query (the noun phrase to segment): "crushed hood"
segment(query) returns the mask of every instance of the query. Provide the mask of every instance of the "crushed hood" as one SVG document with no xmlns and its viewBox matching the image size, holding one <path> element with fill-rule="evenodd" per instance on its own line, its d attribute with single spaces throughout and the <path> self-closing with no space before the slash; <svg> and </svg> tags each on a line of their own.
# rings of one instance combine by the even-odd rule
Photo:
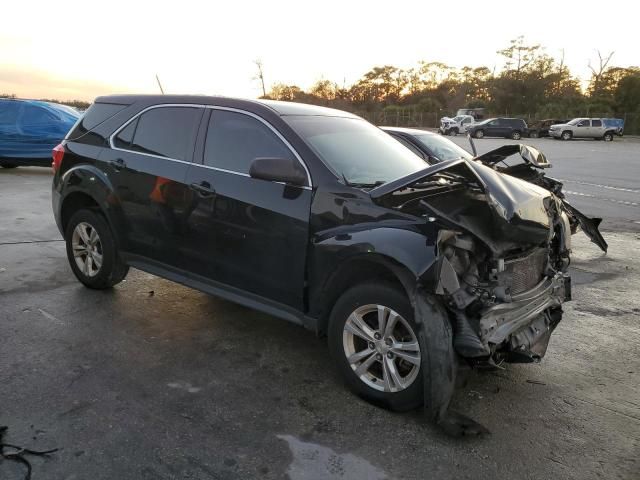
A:
<svg viewBox="0 0 640 480">
<path fill-rule="evenodd" d="M 498 249 L 505 244 L 496 235 L 500 231 L 506 239 L 523 238 L 532 242 L 542 241 L 543 235 L 548 235 L 555 218 L 562 211 L 569 219 L 573 234 L 579 226 L 591 240 L 606 253 L 608 246 L 598 228 L 602 220 L 586 216 L 565 200 L 561 182 L 545 175 L 544 171 L 551 166 L 545 156 L 535 148 L 521 144 L 505 145 L 479 156 L 473 161 L 461 159 L 440 163 L 375 188 L 369 192 L 374 201 L 392 208 L 403 208 L 421 201 L 422 207 L 460 227 L 464 227 L 475 233 L 471 227 L 479 222 L 470 216 L 472 211 L 482 219 L 482 212 L 475 208 L 465 208 L 464 198 L 477 204 L 481 197 L 499 221 L 494 227 L 498 230 L 482 237 L 493 237 L 495 241 L 487 243 Z M 475 189 L 471 196 L 468 191 L 449 198 L 449 205 L 441 204 L 439 197 L 449 191 L 457 190 L 456 190 Z M 496 164 L 518 153 L 524 162 L 503 167 Z M 480 225 L 482 231 L 487 229 Z"/>
</svg>

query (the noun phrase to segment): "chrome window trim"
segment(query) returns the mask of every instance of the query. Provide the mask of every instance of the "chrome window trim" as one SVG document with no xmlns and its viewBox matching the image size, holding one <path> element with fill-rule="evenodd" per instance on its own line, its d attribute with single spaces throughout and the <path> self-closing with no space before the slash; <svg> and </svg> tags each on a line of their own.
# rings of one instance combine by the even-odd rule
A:
<svg viewBox="0 0 640 480">
<path fill-rule="evenodd" d="M 182 107 L 191 108 L 197 108 L 217 110 L 229 111 L 246 115 L 254 118 L 261 122 L 269 128 L 286 146 L 293 154 L 305 170 L 307 178 L 307 185 L 302 186 L 302 188 L 311 189 L 313 185 L 309 169 L 298 153 L 293 147 L 275 127 L 258 115 L 251 112 L 236 108 L 201 104 L 160 104 L 150 106 L 142 110 L 128 120 L 112 133 L 109 139 L 109 146 L 112 150 L 128 152 L 160 159 L 169 160 L 193 165 L 214 170 L 242 176 L 251 177 L 248 174 L 210 166 L 199 163 L 181 160 L 163 156 L 145 153 L 117 147 L 113 144 L 115 136 L 132 122 L 147 111 L 158 108 Z M 285 184 L 282 182 L 274 182 L 279 183 Z"/>
</svg>

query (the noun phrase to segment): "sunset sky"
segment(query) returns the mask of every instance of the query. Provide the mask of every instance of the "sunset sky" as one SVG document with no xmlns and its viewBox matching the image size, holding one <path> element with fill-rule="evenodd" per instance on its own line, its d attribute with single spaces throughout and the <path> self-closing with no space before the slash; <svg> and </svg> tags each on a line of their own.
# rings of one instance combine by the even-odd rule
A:
<svg viewBox="0 0 640 480">
<path fill-rule="evenodd" d="M 621 66 L 640 65 L 638 31 L 639 3 L 619 0 L 613 9 L 603 8 L 603 2 L 502 2 L 457 0 L 444 2 L 396 1 L 262 1 L 198 2 L 189 0 L 158 2 L 69 0 L 47 1 L 11 0 L 2 5 L 2 28 L 0 32 L 0 93 L 14 93 L 18 96 L 92 100 L 97 95 L 115 93 L 158 93 L 155 77 L 158 73 L 167 93 L 219 94 L 254 98 L 262 93 L 255 77 L 255 58 L 263 61 L 267 87 L 278 81 L 306 88 L 323 78 L 350 85 L 372 67 L 388 64 L 407 68 L 421 61 L 439 61 L 455 66 L 502 66 L 496 51 L 509 45 L 509 40 L 523 34 L 528 42 L 543 43 L 550 55 L 559 56 L 564 48 L 566 64 L 585 80 L 589 78 L 588 61 L 597 59 L 597 49 L 604 53 L 615 51 L 612 64 Z"/>
</svg>

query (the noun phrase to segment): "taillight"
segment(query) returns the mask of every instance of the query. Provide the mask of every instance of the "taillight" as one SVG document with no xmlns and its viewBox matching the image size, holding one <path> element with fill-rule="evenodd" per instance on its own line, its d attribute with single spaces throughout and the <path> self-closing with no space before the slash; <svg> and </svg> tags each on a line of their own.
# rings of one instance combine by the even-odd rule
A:
<svg viewBox="0 0 640 480">
<path fill-rule="evenodd" d="M 65 150 L 62 143 L 55 147 L 52 151 L 52 168 L 54 173 L 56 173 L 60 167 L 64 156 Z"/>
</svg>

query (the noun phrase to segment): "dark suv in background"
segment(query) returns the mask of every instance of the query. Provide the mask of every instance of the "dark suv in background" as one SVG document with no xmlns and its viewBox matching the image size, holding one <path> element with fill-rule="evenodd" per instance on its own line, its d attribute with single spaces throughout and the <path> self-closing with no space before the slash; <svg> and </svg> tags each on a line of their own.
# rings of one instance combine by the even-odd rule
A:
<svg viewBox="0 0 640 480">
<path fill-rule="evenodd" d="M 471 125 L 466 132 L 474 137 L 479 139 L 485 137 L 499 137 L 510 138 L 514 140 L 519 140 L 524 136 L 528 136 L 528 128 L 526 123 L 523 119 L 513 118 L 491 118 Z"/>
<path fill-rule="evenodd" d="M 65 239 L 69 263 L 78 280 L 89 288 L 106 289 L 123 280 L 131 266 L 306 326 L 327 337 L 332 357 L 349 388 L 370 401 L 398 411 L 424 405 L 432 420 L 444 419 L 454 386 L 458 360 L 477 365 L 539 361 L 562 314 L 561 305 L 571 295 L 568 273 L 572 212 L 562 199 L 558 182 L 549 184 L 554 192 L 502 173 L 490 160 L 483 164 L 463 155 L 430 165 L 386 133 L 353 114 L 330 109 L 293 103 L 168 95 L 99 97 L 53 154 L 53 210 L 57 224 Z M 534 168 L 536 180 L 545 176 L 536 170 L 547 165 L 543 156 L 527 146 L 527 163 L 512 174 Z"/>
</svg>

